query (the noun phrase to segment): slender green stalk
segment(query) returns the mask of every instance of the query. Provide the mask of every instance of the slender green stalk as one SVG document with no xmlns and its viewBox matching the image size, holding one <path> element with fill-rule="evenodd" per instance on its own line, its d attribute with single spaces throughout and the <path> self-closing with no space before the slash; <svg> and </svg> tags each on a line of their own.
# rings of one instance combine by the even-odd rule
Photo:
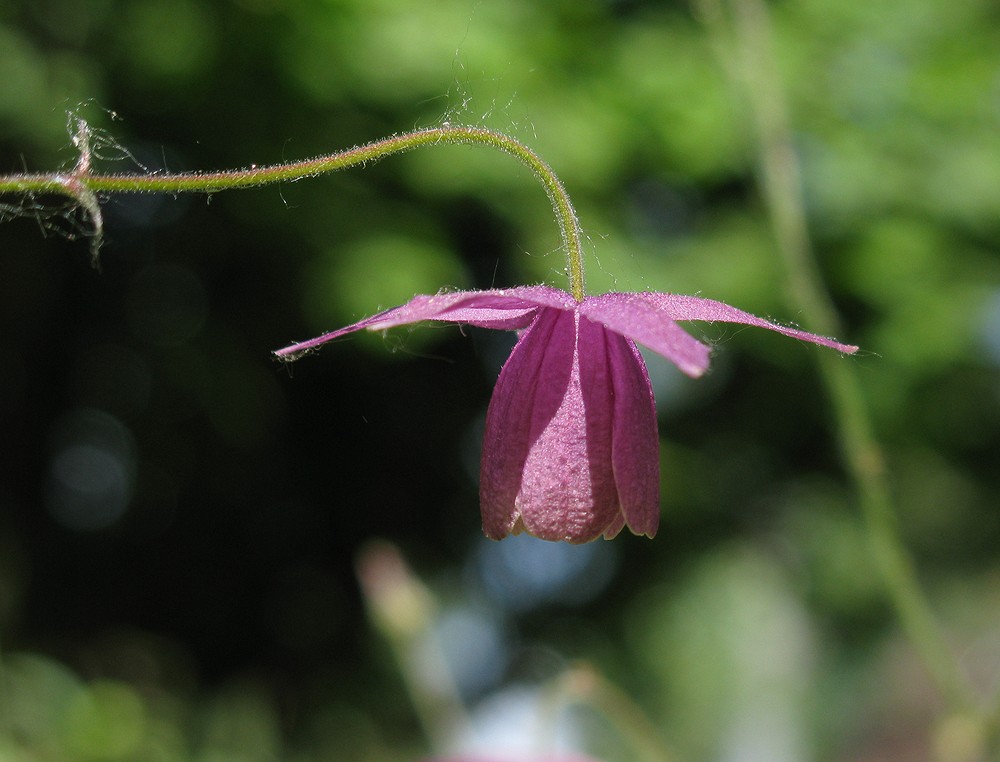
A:
<svg viewBox="0 0 1000 762">
<path fill-rule="evenodd" d="M 576 213 L 565 188 L 550 166 L 533 151 L 515 139 L 492 130 L 459 126 L 444 126 L 402 134 L 350 149 L 310 159 L 279 164 L 213 172 L 146 174 L 96 174 L 91 171 L 88 127 L 83 120 L 78 120 L 78 131 L 73 141 L 80 152 L 80 160 L 70 173 L 0 175 L 0 194 L 26 194 L 53 193 L 71 197 L 80 204 L 93 221 L 98 238 L 102 227 L 97 193 L 147 193 L 216 192 L 224 190 L 250 188 L 297 180 L 366 163 L 418 147 L 441 144 L 476 144 L 485 145 L 514 156 L 529 168 L 541 182 L 553 206 L 566 255 L 570 291 L 578 301 L 583 301 L 585 290 L 582 238 Z"/>
<path fill-rule="evenodd" d="M 773 54 L 767 10 L 761 0 L 726 0 L 732 17 L 732 33 L 727 32 L 726 13 L 716 0 L 701 0 L 699 9 L 704 19 L 715 29 L 720 49 L 734 56 L 723 61 L 746 98 L 756 132 L 760 180 L 795 306 L 805 315 L 808 328 L 830 335 L 839 333 L 836 311 L 820 276 L 809 237 L 801 193 L 798 160 L 793 149 L 788 114 Z M 928 602 L 920 586 L 912 559 L 901 540 L 881 451 L 860 385 L 851 365 L 817 353 L 824 384 L 831 399 L 844 461 L 856 488 L 873 557 L 903 627 L 937 685 L 954 711 L 973 711 L 975 696 L 945 641 Z"/>
<path fill-rule="evenodd" d="M 389 543 L 378 541 L 369 544 L 362 549 L 357 560 L 356 570 L 371 623 L 385 638 L 390 646 L 413 707 L 431 747 L 437 750 L 447 748 L 457 729 L 469 726 L 469 719 L 439 642 L 430 634 L 436 613 L 436 602 L 432 593 L 411 570 L 397 547 Z"/>
<path fill-rule="evenodd" d="M 616 728 L 624 740 L 628 741 L 632 752 L 630 758 L 647 762 L 675 762 L 677 757 L 641 707 L 628 695 L 591 666 L 581 662 L 555 678 L 547 687 L 548 721 L 542 725 L 554 731 L 556 714 L 574 704 L 587 707 L 605 716 Z"/>
</svg>

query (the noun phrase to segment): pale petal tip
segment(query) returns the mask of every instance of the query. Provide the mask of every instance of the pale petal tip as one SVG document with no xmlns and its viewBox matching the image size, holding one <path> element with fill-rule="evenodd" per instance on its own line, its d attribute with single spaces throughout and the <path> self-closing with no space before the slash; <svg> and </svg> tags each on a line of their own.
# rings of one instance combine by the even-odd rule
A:
<svg viewBox="0 0 1000 762">
<path fill-rule="evenodd" d="M 678 368 L 688 377 L 696 379 L 702 377 L 707 371 L 710 366 L 708 362 L 704 364 L 696 364 L 674 360 Z"/>
<path fill-rule="evenodd" d="M 526 528 L 520 516 L 519 515 L 506 521 L 486 521 L 486 512 L 484 508 L 483 517 L 482 532 L 487 539 L 496 541 L 500 541 L 511 535 L 519 535 L 523 533 L 531 534 Z"/>
<path fill-rule="evenodd" d="M 629 530 L 634 536 L 652 539 L 656 536 L 659 524 L 659 514 L 651 521 L 643 522 L 639 522 L 638 525 L 626 524 Z"/>
</svg>

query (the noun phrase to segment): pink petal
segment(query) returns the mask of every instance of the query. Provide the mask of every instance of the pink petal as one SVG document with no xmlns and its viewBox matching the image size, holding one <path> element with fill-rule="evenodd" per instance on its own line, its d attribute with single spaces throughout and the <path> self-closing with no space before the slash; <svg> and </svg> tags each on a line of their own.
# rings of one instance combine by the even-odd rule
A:
<svg viewBox="0 0 1000 762">
<path fill-rule="evenodd" d="M 561 395 L 549 392 L 548 373 L 556 377 L 563 373 L 567 356 L 563 353 L 552 355 L 552 348 L 560 336 L 553 335 L 535 396 L 532 426 L 532 441 L 524 467 L 523 479 L 517 502 L 523 525 L 528 532 L 543 539 L 587 542 L 598 537 L 619 519 L 618 499 L 611 462 L 613 405 L 605 341 L 607 332 L 600 326 L 571 313 L 559 313 L 558 333 L 574 339 L 575 351 L 570 357 L 569 382 Z"/>
<path fill-rule="evenodd" d="M 632 339 L 650 348 L 673 362 L 688 376 L 698 377 L 708 369 L 710 350 L 678 325 L 670 313 L 648 297 L 658 295 L 641 293 L 610 293 L 599 296 L 587 298 L 579 307 L 581 314 L 617 333 Z"/>
<path fill-rule="evenodd" d="M 611 464 L 612 404 L 604 328 L 567 311 L 543 310 L 518 344 L 504 368 L 488 412 L 483 451 L 481 497 L 486 535 L 496 538 L 522 529 L 542 539 L 586 542 L 595 539 L 619 521 L 618 501 Z"/>
<path fill-rule="evenodd" d="M 461 291 L 428 296 L 419 295 L 389 315 L 366 326 L 370 330 L 382 330 L 401 325 L 428 320 L 435 320 L 461 323 L 483 327 L 514 330 L 527 327 L 538 307 L 550 307 L 560 309 L 572 309 L 576 303 L 569 294 L 558 289 L 542 286 L 533 286 L 483 291 Z"/>
<path fill-rule="evenodd" d="M 608 540 L 613 539 L 619 534 L 626 524 L 624 516 L 620 509 L 615 514 L 613 521 L 603 532 L 603 537 Z"/>
<path fill-rule="evenodd" d="M 692 296 L 658 293 L 634 294 L 676 320 L 686 321 L 691 320 L 731 322 L 745 324 L 772 330 L 787 336 L 826 346 L 851 355 L 858 350 L 857 346 L 844 344 L 819 335 L 778 325 L 718 301 Z"/>
<path fill-rule="evenodd" d="M 631 340 L 609 332 L 607 336 L 609 362 L 614 399 L 612 461 L 619 500 L 624 521 L 633 533 L 653 537 L 656 533 L 659 522 L 659 440 L 654 398 L 646 366 L 637 348 Z"/>
<path fill-rule="evenodd" d="M 501 539 L 512 532 L 520 517 L 515 504 L 530 443 L 533 406 L 540 373 L 560 312 L 543 310 L 532 324 L 523 332 L 502 369 L 488 406 L 481 457 L 480 498 L 484 534 L 491 539 Z M 547 379 L 552 394 L 552 386 L 567 386 L 571 359 L 571 353 L 564 379 Z M 564 347 L 556 347 L 556 351 L 566 351 Z"/>
<path fill-rule="evenodd" d="M 363 329 L 376 331 L 428 320 L 435 320 L 467 324 L 480 327 L 509 330 L 521 329 L 529 325 L 538 307 L 543 306 L 571 309 L 575 303 L 570 295 L 561 290 L 543 286 L 483 291 L 461 291 L 430 295 L 418 295 L 405 304 L 382 312 L 353 324 L 310 340 L 294 344 L 274 352 L 278 358 L 291 359 L 338 337 Z"/>
</svg>

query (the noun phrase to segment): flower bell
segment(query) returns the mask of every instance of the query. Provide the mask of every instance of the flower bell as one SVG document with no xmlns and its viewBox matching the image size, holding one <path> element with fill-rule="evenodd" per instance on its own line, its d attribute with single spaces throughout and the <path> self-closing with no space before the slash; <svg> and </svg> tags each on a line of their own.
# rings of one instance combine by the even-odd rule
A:
<svg viewBox="0 0 1000 762">
<path fill-rule="evenodd" d="M 487 414 L 481 461 L 480 498 L 484 533 L 493 540 L 523 531 L 543 539 L 583 543 L 601 537 L 612 538 L 626 526 L 634 533 L 654 537 L 659 523 L 659 481 L 658 438 L 654 400 L 646 366 L 636 346 L 636 341 L 670 360 L 689 376 L 698 377 L 709 367 L 710 348 L 683 330 L 676 321 L 720 321 L 753 325 L 852 354 L 858 348 L 803 331 L 782 327 L 717 301 L 665 293 L 610 293 L 577 301 L 569 293 L 552 287 L 538 286 L 482 291 L 463 291 L 415 297 L 407 303 L 322 336 L 281 349 L 275 355 L 289 360 L 330 340 L 361 329 L 377 331 L 426 320 L 434 320 L 522 332 L 499 377 Z"/>
</svg>

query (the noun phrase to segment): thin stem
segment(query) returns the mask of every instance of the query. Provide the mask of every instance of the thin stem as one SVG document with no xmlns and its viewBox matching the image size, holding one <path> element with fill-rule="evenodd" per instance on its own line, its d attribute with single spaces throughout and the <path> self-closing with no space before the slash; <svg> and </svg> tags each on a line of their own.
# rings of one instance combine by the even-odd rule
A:
<svg viewBox="0 0 1000 762">
<path fill-rule="evenodd" d="M 793 147 L 788 115 L 773 54 L 767 11 L 761 0 L 727 0 L 732 12 L 734 35 L 730 39 L 722 26 L 724 14 L 716 0 L 702 0 L 699 10 L 720 36 L 720 48 L 736 52 L 740 59 L 725 61 L 733 79 L 742 86 L 756 131 L 761 184 L 794 302 L 805 316 L 809 328 L 825 334 L 838 334 L 838 321 L 832 300 L 824 285 L 811 246 L 800 187 L 799 166 Z M 873 557 L 883 579 L 884 587 L 898 614 L 901 624 L 931 675 L 954 711 L 971 711 L 975 704 L 974 695 L 945 641 L 918 580 L 914 564 L 901 539 L 882 456 L 858 379 L 849 364 L 817 354 L 824 384 L 831 399 L 845 463 L 857 491 Z"/>
<path fill-rule="evenodd" d="M 412 704 L 430 745 L 437 750 L 446 748 L 456 732 L 469 725 L 469 719 L 439 642 L 432 634 L 436 605 L 433 595 L 411 570 L 397 547 L 387 542 L 376 541 L 362 548 L 357 561 L 356 570 L 371 622 L 389 643 Z"/>
<path fill-rule="evenodd" d="M 575 211 L 565 188 L 550 166 L 533 151 L 515 139 L 492 130 L 458 126 L 444 126 L 394 136 L 358 147 L 305 160 L 243 169 L 211 172 L 149 174 L 93 174 L 90 167 L 86 124 L 80 120 L 78 134 L 73 140 L 81 152 L 81 159 L 72 172 L 51 174 L 23 174 L 0 176 L 0 193 L 54 193 L 70 196 L 83 206 L 100 231 L 100 212 L 96 200 L 97 193 L 131 192 L 146 193 L 214 192 L 232 189 L 250 188 L 302 179 L 358 165 L 422 146 L 441 144 L 481 144 L 500 150 L 517 158 L 530 169 L 541 182 L 553 206 L 566 255 L 570 291 L 579 302 L 583 300 L 585 291 L 582 237 Z"/>
<path fill-rule="evenodd" d="M 588 664 L 580 663 L 559 676 L 548 686 L 548 698 L 550 714 L 554 715 L 573 704 L 586 706 L 608 718 L 632 748 L 632 758 L 653 762 L 674 762 L 677 758 L 662 736 L 660 731 L 632 698 Z M 554 719 L 545 725 L 550 728 L 554 728 Z"/>
</svg>

